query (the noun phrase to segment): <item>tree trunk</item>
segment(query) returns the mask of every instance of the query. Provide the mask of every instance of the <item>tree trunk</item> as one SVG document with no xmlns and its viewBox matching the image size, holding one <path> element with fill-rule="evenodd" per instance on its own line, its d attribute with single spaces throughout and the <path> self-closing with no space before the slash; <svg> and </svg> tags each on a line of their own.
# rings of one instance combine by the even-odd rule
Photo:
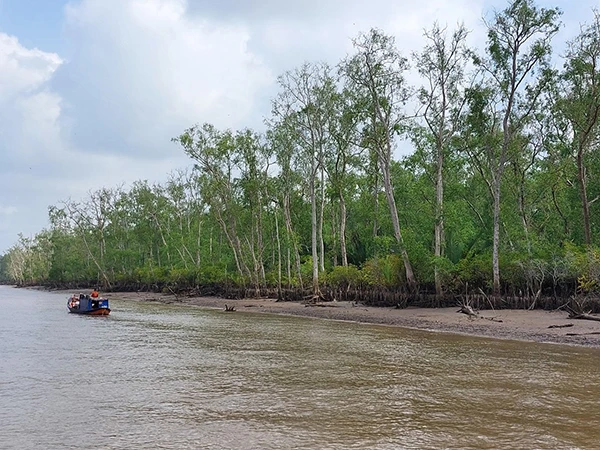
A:
<svg viewBox="0 0 600 450">
<path fill-rule="evenodd" d="M 313 294 L 316 296 L 319 292 L 319 258 L 317 248 L 317 205 L 315 181 L 314 160 L 313 161 L 313 169 L 311 172 L 310 188 L 311 204 L 311 224 L 312 270 L 312 280 Z"/>
<path fill-rule="evenodd" d="M 384 186 L 392 221 L 395 237 L 398 244 L 402 259 L 404 264 L 407 283 L 412 291 L 416 289 L 416 281 L 408 255 L 404 243 L 400 228 L 399 219 L 391 182 L 391 178 L 389 164 L 383 155 L 380 155 L 380 162 L 383 176 Z M 391 155 L 391 148 L 389 153 Z"/>
<path fill-rule="evenodd" d="M 218 222 L 220 223 L 222 230 L 226 237 L 230 245 L 239 275 L 243 278 L 252 279 L 251 274 L 249 269 L 243 260 L 241 245 L 235 229 L 234 219 L 230 217 L 230 226 L 228 226 L 218 210 L 215 214 Z"/>
<path fill-rule="evenodd" d="M 266 285 L 266 277 L 264 265 L 264 260 L 263 256 L 264 248 L 263 223 L 261 201 L 263 200 L 259 194 L 259 198 L 257 208 L 257 225 L 256 229 L 257 237 L 258 255 L 259 265 L 259 271 L 260 281 L 261 285 Z"/>
<path fill-rule="evenodd" d="M 583 146 L 580 144 L 577 155 L 577 161 L 578 177 L 582 207 L 584 226 L 584 230 L 585 242 L 587 246 L 590 246 L 592 241 L 591 236 L 590 221 L 589 204 L 587 196 L 587 187 L 585 169 L 583 159 Z"/>
<path fill-rule="evenodd" d="M 291 282 L 292 278 L 291 273 L 291 251 L 289 246 L 288 245 L 287 252 L 287 287 L 290 288 L 291 286 Z"/>
<path fill-rule="evenodd" d="M 444 160 L 443 143 L 439 135 L 437 145 L 437 165 L 436 188 L 435 220 L 434 241 L 434 254 L 436 258 L 440 258 L 444 253 L 444 240 L 445 242 L 444 229 L 443 202 L 443 168 Z M 439 272 L 438 264 L 436 262 L 434 275 L 435 277 L 435 281 L 436 295 L 440 296 L 443 295 L 443 290 L 441 276 Z"/>
<path fill-rule="evenodd" d="M 378 235 L 378 230 L 379 226 L 378 222 L 379 206 L 379 179 L 378 174 L 377 163 L 375 163 L 373 170 L 374 181 L 373 186 L 374 209 L 373 216 L 373 238 L 376 238 Z"/>
<path fill-rule="evenodd" d="M 501 182 L 508 153 L 508 149 L 512 138 L 510 127 L 510 115 L 512 111 L 516 88 L 513 79 L 507 105 L 503 120 L 503 138 L 501 150 L 497 165 L 492 173 L 493 185 L 493 252 L 492 256 L 493 276 L 493 295 L 496 297 L 500 295 L 500 285 L 499 252 L 500 214 L 501 186 Z M 513 54 L 513 74 L 516 70 L 516 56 Z"/>
<path fill-rule="evenodd" d="M 289 193 L 285 193 L 283 201 L 284 207 L 284 216 L 286 225 L 286 229 L 288 236 L 288 240 L 293 244 L 295 262 L 296 270 L 299 282 L 300 288 L 303 289 L 303 282 L 302 278 L 299 252 L 297 243 L 294 235 L 291 218 Z M 291 282 L 291 277 L 289 279 Z"/>
<path fill-rule="evenodd" d="M 499 257 L 499 244 L 500 222 L 500 177 L 498 172 L 493 181 L 493 252 L 492 256 L 493 282 L 493 292 L 494 296 L 500 296 L 500 280 Z"/>
<path fill-rule="evenodd" d="M 340 244 L 341 252 L 342 266 L 347 267 L 348 265 L 346 238 L 345 234 L 346 232 L 347 215 L 345 199 L 343 194 L 340 190 L 339 196 L 340 204 Z"/>
<path fill-rule="evenodd" d="M 532 254 L 531 242 L 529 234 L 529 227 L 525 207 L 525 191 L 526 171 L 524 170 L 519 174 L 519 184 L 518 203 L 519 211 L 526 241 L 527 252 L 530 258 Z"/>
<path fill-rule="evenodd" d="M 319 262 L 320 270 L 323 271 L 325 270 L 324 257 L 325 259 L 324 242 L 323 234 L 324 216 L 325 196 L 324 175 L 324 171 L 321 167 L 320 192 L 320 205 L 318 223 L 318 231 L 319 253 Z"/>
<path fill-rule="evenodd" d="M 275 228 L 276 236 L 277 250 L 278 258 L 277 263 L 278 273 L 277 271 L 278 276 L 277 281 L 278 299 L 281 299 L 282 293 L 282 264 L 281 247 L 281 243 L 279 230 L 278 219 L 277 211 L 275 211 Z"/>
</svg>

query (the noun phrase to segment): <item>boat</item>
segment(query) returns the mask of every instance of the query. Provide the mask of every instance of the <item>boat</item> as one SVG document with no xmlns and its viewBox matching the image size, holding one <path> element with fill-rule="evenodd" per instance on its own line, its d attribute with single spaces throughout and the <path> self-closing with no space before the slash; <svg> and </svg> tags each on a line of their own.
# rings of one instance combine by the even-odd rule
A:
<svg viewBox="0 0 600 450">
<path fill-rule="evenodd" d="M 78 314 L 91 315 L 99 315 L 104 316 L 110 314 L 109 302 L 108 299 L 102 298 L 93 298 L 88 295 L 81 294 L 78 296 L 74 295 L 68 298 L 67 305 L 69 312 Z"/>
</svg>

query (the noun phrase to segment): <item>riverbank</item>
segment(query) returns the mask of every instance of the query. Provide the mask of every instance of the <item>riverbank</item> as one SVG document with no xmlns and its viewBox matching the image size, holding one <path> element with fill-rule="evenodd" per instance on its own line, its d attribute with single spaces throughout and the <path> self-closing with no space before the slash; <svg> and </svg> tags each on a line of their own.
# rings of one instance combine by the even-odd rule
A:
<svg viewBox="0 0 600 450">
<path fill-rule="evenodd" d="M 466 315 L 457 312 L 458 308 L 415 308 L 411 307 L 403 309 L 371 307 L 344 302 L 331 302 L 308 306 L 298 302 L 278 302 L 272 299 L 253 299 L 235 300 L 212 297 L 176 297 L 172 295 L 142 292 L 137 293 L 125 292 L 108 293 L 107 298 L 124 301 L 157 302 L 169 304 L 225 310 L 226 305 L 235 308 L 236 312 L 279 314 L 392 326 L 440 332 L 445 332 L 492 338 L 572 345 L 600 348 L 600 322 L 585 320 L 571 320 L 565 311 L 521 310 L 482 310 L 477 318 L 470 318 Z"/>
</svg>

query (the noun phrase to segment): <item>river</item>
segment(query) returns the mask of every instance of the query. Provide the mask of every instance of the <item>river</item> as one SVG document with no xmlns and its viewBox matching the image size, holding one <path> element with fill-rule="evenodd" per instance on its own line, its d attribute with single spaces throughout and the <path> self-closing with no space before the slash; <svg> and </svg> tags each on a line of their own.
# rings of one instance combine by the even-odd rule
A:
<svg viewBox="0 0 600 450">
<path fill-rule="evenodd" d="M 220 311 L 151 303 L 125 302 L 110 294 L 112 313 L 107 317 L 85 317 L 67 313 L 66 294 L 0 287 L 0 449 L 14 449 L 458 449 L 597 449 L 600 443 L 600 350 L 594 349 L 496 340 L 303 318 Z"/>
</svg>

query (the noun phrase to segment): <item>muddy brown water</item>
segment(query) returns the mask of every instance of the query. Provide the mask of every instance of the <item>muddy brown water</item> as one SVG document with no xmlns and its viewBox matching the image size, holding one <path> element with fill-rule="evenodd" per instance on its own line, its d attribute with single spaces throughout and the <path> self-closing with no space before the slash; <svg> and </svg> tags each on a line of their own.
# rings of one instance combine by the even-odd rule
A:
<svg viewBox="0 0 600 450">
<path fill-rule="evenodd" d="M 110 317 L 83 317 L 67 313 L 65 295 L 0 286 L 0 449 L 427 449 L 595 449 L 600 447 L 600 350 L 565 346 L 484 339 L 379 326 L 240 312 L 232 313 L 180 306 L 112 300 Z"/>
</svg>

